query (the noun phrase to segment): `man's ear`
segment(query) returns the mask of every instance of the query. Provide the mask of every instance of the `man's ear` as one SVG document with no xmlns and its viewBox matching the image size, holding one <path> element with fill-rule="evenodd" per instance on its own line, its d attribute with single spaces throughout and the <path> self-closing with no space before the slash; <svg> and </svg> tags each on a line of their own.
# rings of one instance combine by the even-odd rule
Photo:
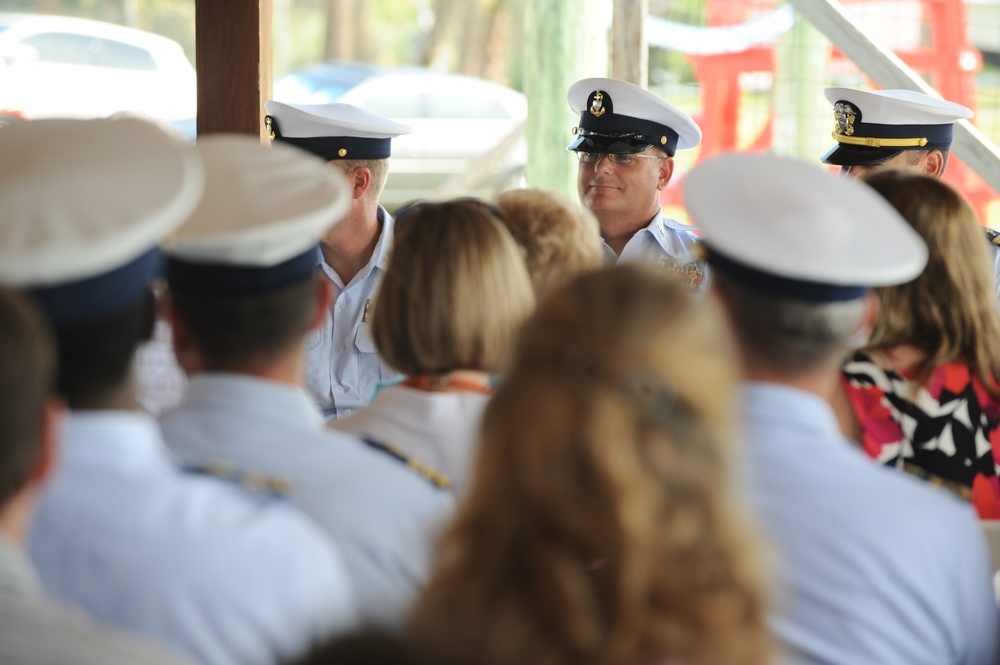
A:
<svg viewBox="0 0 1000 665">
<path fill-rule="evenodd" d="M 945 161 L 943 153 L 939 150 L 931 150 L 925 155 L 923 163 L 924 173 L 929 176 L 940 179 L 943 174 L 945 166 Z"/>
<path fill-rule="evenodd" d="M 672 157 L 666 157 L 668 158 L 658 160 L 659 170 L 659 176 L 657 184 L 657 189 L 661 191 L 665 189 L 671 178 L 674 167 L 674 161 Z"/>
<path fill-rule="evenodd" d="M 65 401 L 57 395 L 53 395 L 47 398 L 43 411 L 40 431 L 39 454 L 35 468 L 32 474 L 31 483 L 35 485 L 41 485 L 52 475 L 58 462 L 62 439 L 62 429 L 67 407 Z"/>
<path fill-rule="evenodd" d="M 326 314 L 333 299 L 333 288 L 331 283 L 321 274 L 317 273 L 315 277 L 317 286 L 316 293 L 315 308 L 309 330 L 312 331 L 316 330 L 322 326 L 325 320 Z"/>
<path fill-rule="evenodd" d="M 348 179 L 348 184 L 352 186 L 354 200 L 362 198 L 369 189 L 372 182 L 372 174 L 368 168 L 363 166 L 355 169 L 350 175 Z"/>
</svg>

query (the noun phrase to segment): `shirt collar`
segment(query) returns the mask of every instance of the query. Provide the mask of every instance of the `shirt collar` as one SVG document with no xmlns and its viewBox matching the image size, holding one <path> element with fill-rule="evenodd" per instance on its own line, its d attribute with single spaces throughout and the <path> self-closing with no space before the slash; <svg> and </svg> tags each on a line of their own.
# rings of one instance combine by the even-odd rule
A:
<svg viewBox="0 0 1000 665">
<path fill-rule="evenodd" d="M 817 395 L 782 384 L 766 382 L 746 382 L 742 387 L 742 400 L 743 422 L 750 426 L 763 426 L 801 433 L 815 438 L 848 443 L 841 433 L 834 412 L 828 403 Z"/>
<path fill-rule="evenodd" d="M 127 473 L 136 468 L 163 467 L 176 467 L 166 448 L 157 422 L 152 416 L 139 411 L 107 410 L 81 411 L 71 411 L 66 421 L 65 438 L 61 464 L 110 466 Z"/>
<path fill-rule="evenodd" d="M 278 422 L 298 428 L 305 426 L 318 430 L 324 429 L 323 415 L 303 389 L 283 383 L 242 374 L 219 372 L 200 372 L 191 377 L 182 409 L 189 406 L 209 406 L 214 410 L 220 410 L 244 417 L 248 422 L 262 418 L 272 422 Z"/>
<path fill-rule="evenodd" d="M 385 208 L 379 205 L 376 213 L 382 228 L 379 239 L 373 253 L 373 259 L 364 270 L 366 278 L 373 266 L 378 268 L 384 272 L 388 263 L 392 240 L 394 221 L 392 217 Z"/>
<path fill-rule="evenodd" d="M 19 596 L 38 595 L 42 591 L 35 571 L 25 553 L 4 537 L 0 535 L 0 592 L 12 592 Z"/>
</svg>

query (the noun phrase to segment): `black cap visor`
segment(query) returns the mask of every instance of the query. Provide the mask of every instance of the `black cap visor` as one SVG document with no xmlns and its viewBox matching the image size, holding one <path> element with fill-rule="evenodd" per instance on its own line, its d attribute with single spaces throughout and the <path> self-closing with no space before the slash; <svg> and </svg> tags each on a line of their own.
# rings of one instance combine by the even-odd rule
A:
<svg viewBox="0 0 1000 665">
<path fill-rule="evenodd" d="M 822 163 L 840 166 L 864 166 L 881 164 L 904 152 L 905 148 L 880 148 L 865 146 L 857 146 L 838 143 L 820 158 Z"/>
<path fill-rule="evenodd" d="M 647 137 L 604 136 L 602 135 L 590 134 L 586 136 L 579 135 L 566 149 L 573 151 L 588 152 L 611 154 L 632 154 L 642 152 L 657 144 L 648 141 Z"/>
</svg>

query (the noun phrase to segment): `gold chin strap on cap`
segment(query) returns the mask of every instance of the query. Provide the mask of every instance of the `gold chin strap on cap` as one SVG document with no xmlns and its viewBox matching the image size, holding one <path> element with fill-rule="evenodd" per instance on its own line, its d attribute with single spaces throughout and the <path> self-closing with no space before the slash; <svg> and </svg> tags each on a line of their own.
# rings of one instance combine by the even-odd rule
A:
<svg viewBox="0 0 1000 665">
<path fill-rule="evenodd" d="M 928 139 L 924 138 L 880 138 L 870 137 L 848 136 L 834 131 L 831 136 L 841 144 L 864 146 L 879 148 L 880 147 L 923 147 L 928 143 Z"/>
</svg>

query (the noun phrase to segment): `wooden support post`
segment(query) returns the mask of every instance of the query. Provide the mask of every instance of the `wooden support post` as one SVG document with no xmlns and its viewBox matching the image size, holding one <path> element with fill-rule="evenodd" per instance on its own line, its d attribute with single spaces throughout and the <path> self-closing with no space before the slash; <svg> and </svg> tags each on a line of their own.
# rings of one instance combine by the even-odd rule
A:
<svg viewBox="0 0 1000 665">
<path fill-rule="evenodd" d="M 576 179 L 577 161 L 564 147 L 574 139 L 571 130 L 580 119 L 570 111 L 566 98 L 568 87 L 577 80 L 586 77 L 603 77 L 607 75 L 607 18 L 602 19 L 600 0 L 576 0 L 571 3 L 560 0 L 535 0 L 525 4 L 525 34 L 524 83 L 529 109 L 526 131 L 529 157 L 525 178 L 530 186 L 553 188 L 575 201 L 577 197 Z"/>
<path fill-rule="evenodd" d="M 645 22 L 649 6 L 648 0 L 614 0 L 613 10 L 611 50 L 612 58 L 610 75 L 614 78 L 624 80 L 645 88 L 648 86 L 648 47 L 645 36 Z"/>
<path fill-rule="evenodd" d="M 271 95 L 271 30 L 272 0 L 232 0 L 226 3 L 215 0 L 196 0 L 196 66 L 198 74 L 198 103 L 197 130 L 199 136 L 212 133 L 229 132 L 263 136 L 263 102 Z"/>
</svg>

